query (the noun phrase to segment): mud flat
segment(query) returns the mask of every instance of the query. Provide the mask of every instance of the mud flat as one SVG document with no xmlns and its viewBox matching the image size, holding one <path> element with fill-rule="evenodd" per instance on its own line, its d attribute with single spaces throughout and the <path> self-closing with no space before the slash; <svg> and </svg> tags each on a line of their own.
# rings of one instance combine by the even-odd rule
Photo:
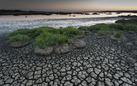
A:
<svg viewBox="0 0 137 86">
<path fill-rule="evenodd" d="M 83 38 L 80 39 L 87 43 L 87 47 L 80 49 L 74 49 L 70 52 L 69 53 L 61 54 L 52 53 L 51 55 L 47 56 L 43 56 L 34 54 L 35 45 L 33 42 L 26 46 L 21 48 L 10 48 L 6 41 L 6 36 L 4 35 L 0 37 L 0 85 L 3 86 L 3 85 L 10 86 L 27 86 L 31 85 L 36 86 L 40 85 L 41 86 L 57 86 L 55 85 L 64 86 L 81 86 L 79 85 L 86 86 L 136 86 L 137 84 L 137 55 L 135 51 L 137 50 L 137 45 L 135 41 L 137 36 L 137 33 L 129 33 L 122 31 L 127 40 L 119 43 L 116 41 L 112 40 L 108 37 L 102 37 L 98 38 L 96 34 L 98 34 L 93 32 L 91 35 L 87 35 Z"/>
</svg>

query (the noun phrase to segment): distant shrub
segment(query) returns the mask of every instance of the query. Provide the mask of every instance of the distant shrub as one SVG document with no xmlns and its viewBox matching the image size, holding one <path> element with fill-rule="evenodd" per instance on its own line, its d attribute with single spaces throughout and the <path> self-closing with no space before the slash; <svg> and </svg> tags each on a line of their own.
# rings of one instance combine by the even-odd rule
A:
<svg viewBox="0 0 137 86">
<path fill-rule="evenodd" d="M 20 35 L 16 35 L 9 38 L 8 42 L 26 42 L 30 40 L 30 39 L 31 38 L 26 35 L 22 35 L 18 34 Z"/>
<path fill-rule="evenodd" d="M 115 34 L 114 37 L 121 39 L 125 38 L 124 37 L 124 35 L 119 32 Z"/>
</svg>

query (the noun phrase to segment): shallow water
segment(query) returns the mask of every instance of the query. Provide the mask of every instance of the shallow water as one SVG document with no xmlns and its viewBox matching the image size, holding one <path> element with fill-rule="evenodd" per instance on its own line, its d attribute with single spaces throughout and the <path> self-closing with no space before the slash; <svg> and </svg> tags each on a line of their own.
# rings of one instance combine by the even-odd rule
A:
<svg viewBox="0 0 137 86">
<path fill-rule="evenodd" d="M 137 13 L 123 13 L 119 14 L 113 13 L 111 15 L 107 15 L 103 13 L 99 14 L 101 15 L 87 15 L 75 14 L 70 15 L 72 16 L 67 15 L 55 15 L 55 14 L 50 16 L 44 15 L 33 15 L 13 16 L 12 15 L 6 16 L 0 16 L 0 34 L 7 32 L 13 31 L 18 29 L 27 28 L 31 28 L 29 29 L 43 26 L 55 27 L 56 28 L 71 26 L 76 27 L 76 28 L 82 26 L 89 26 L 94 25 L 100 23 L 105 23 L 109 24 L 111 23 L 115 23 L 116 20 L 121 19 L 123 18 L 118 17 L 116 16 L 125 15 L 137 15 Z M 74 18 L 73 15 L 74 15 L 76 16 Z M 127 17 L 126 19 L 128 19 Z"/>
</svg>

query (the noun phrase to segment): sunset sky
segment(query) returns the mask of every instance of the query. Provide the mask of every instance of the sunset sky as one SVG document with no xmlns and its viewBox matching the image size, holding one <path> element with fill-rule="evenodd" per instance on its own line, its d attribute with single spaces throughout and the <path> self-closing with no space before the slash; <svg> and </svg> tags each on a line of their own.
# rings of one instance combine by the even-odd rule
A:
<svg viewBox="0 0 137 86">
<path fill-rule="evenodd" d="M 94 11 L 111 10 L 137 10 L 137 0 L 0 0 L 0 9 L 18 9 L 35 10 L 46 10 L 63 11 Z"/>
</svg>

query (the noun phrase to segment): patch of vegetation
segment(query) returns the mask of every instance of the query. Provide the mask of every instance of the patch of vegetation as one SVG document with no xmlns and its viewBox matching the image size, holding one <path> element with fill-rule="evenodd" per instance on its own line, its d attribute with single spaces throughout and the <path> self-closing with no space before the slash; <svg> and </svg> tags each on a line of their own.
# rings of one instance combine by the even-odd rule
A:
<svg viewBox="0 0 137 86">
<path fill-rule="evenodd" d="M 124 37 L 124 35 L 119 32 L 117 33 L 113 36 L 119 39 L 123 39 Z"/>
<path fill-rule="evenodd" d="M 107 24 L 96 24 L 96 25 L 90 26 L 87 28 L 88 30 L 93 31 L 95 30 L 95 31 L 99 31 L 99 33 L 101 32 L 102 33 L 106 31 L 103 31 L 103 29 L 107 29 L 107 30 L 113 31 L 113 30 L 127 30 L 127 31 L 137 31 L 137 25 L 133 25 L 133 24 L 125 24 L 125 25 L 122 25 L 122 24 L 109 24 L 107 25 Z M 136 21 L 137 19 L 134 20 L 134 19 L 130 21 Z M 122 19 L 121 21 L 123 21 Z M 99 30 L 100 30 L 100 31 Z"/>
<path fill-rule="evenodd" d="M 92 26 L 91 26 L 87 28 L 87 29 L 91 31 L 95 30 L 99 30 L 103 28 L 109 28 L 109 26 L 105 24 L 97 24 Z"/>
<path fill-rule="evenodd" d="M 79 30 L 72 27 L 67 27 L 63 29 L 63 33 L 62 34 L 66 36 L 71 37 L 74 35 L 78 35 L 79 34 Z"/>
<path fill-rule="evenodd" d="M 76 36 L 72 39 L 77 40 L 77 37 Z"/>
<path fill-rule="evenodd" d="M 9 43 L 14 42 L 26 42 L 30 40 L 31 38 L 26 35 L 22 35 L 18 34 L 18 35 L 13 36 L 9 38 L 8 42 L 11 42 Z"/>
<path fill-rule="evenodd" d="M 137 19 L 131 19 L 127 20 L 121 19 L 122 20 L 117 20 L 116 23 L 125 24 L 132 24 L 136 25 L 137 23 Z M 133 17 L 134 17 L 134 16 L 133 15 Z"/>
<path fill-rule="evenodd" d="M 43 33 L 39 36 L 36 38 L 36 43 L 35 41 L 36 45 L 37 45 L 41 48 L 45 48 L 49 46 L 52 46 L 58 43 L 58 44 L 62 44 L 66 42 L 67 40 L 67 36 L 62 35 L 58 34 L 48 33 L 50 32 L 45 32 Z"/>
<path fill-rule="evenodd" d="M 104 28 L 100 29 L 97 33 L 100 35 L 105 35 L 110 34 L 110 30 L 108 29 L 104 29 L 106 28 L 102 29 Z"/>
<path fill-rule="evenodd" d="M 66 43 L 71 44 L 71 42 L 69 41 Z"/>
<path fill-rule="evenodd" d="M 137 25 L 127 24 L 128 25 L 124 25 L 123 30 L 132 31 L 137 31 Z"/>
<path fill-rule="evenodd" d="M 79 31 L 78 35 L 79 34 L 80 35 L 84 35 L 86 33 L 83 31 Z"/>
<path fill-rule="evenodd" d="M 99 13 L 95 12 L 93 13 L 91 14 L 93 15 L 99 15 Z"/>
<path fill-rule="evenodd" d="M 63 35 L 57 34 L 56 37 L 56 39 L 59 44 L 63 44 L 67 41 L 68 37 Z"/>
<path fill-rule="evenodd" d="M 47 46 L 51 46 L 56 44 L 55 36 L 56 37 L 54 34 L 47 32 L 46 32 L 42 34 L 36 38 L 36 40 L 35 44 L 41 48 L 46 48 Z"/>
<path fill-rule="evenodd" d="M 113 28 L 114 29 L 123 30 L 123 25 L 119 24 L 111 24 L 108 26 L 112 29 Z"/>
<path fill-rule="evenodd" d="M 40 28 L 28 29 L 23 29 L 12 32 L 8 34 L 8 37 L 11 38 L 7 41 L 12 42 L 20 41 L 23 42 L 27 41 L 31 38 L 37 39 L 36 40 L 35 44 L 39 46 L 41 48 L 45 48 L 49 46 L 52 46 L 58 44 L 63 44 L 67 42 L 68 37 L 75 37 L 75 35 L 79 35 L 79 34 L 83 35 L 84 33 L 84 31 L 81 31 L 75 28 L 71 27 L 69 27 L 58 29 L 50 27 L 38 27 Z"/>
<path fill-rule="evenodd" d="M 8 34 L 8 38 L 9 37 L 15 36 L 20 34 L 23 35 L 27 35 L 31 33 L 32 33 L 34 32 L 30 29 L 21 29 L 16 31 L 15 31 Z"/>
</svg>

